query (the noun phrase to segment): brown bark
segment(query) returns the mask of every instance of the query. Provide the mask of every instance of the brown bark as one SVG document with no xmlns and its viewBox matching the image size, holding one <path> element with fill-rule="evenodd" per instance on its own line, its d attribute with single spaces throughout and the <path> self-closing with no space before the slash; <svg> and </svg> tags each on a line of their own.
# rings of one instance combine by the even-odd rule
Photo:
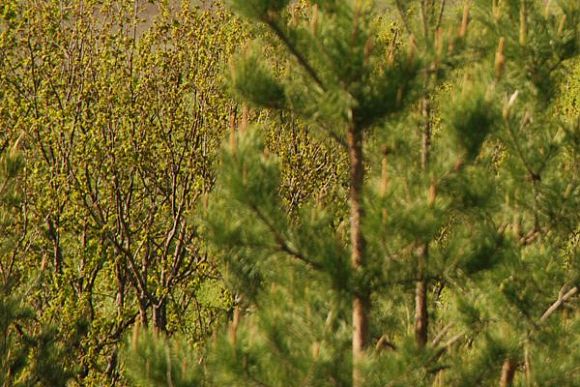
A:
<svg viewBox="0 0 580 387">
<path fill-rule="evenodd" d="M 363 155 L 363 150 L 362 146 L 363 136 L 361 129 L 353 125 L 349 128 L 348 135 L 348 139 L 350 162 L 350 173 L 351 241 L 351 263 L 353 271 L 357 272 L 363 269 L 364 265 L 364 239 L 361 227 L 361 221 L 363 216 L 363 212 L 361 198 L 364 174 Z M 353 299 L 353 333 L 352 340 L 353 362 L 353 387 L 359 387 L 363 385 L 362 377 L 358 363 L 362 360 L 367 341 L 368 319 L 369 300 L 367 291 L 359 288 L 355 292 Z"/>
<path fill-rule="evenodd" d="M 425 347 L 428 339 L 428 322 L 427 299 L 427 282 L 425 278 L 425 269 L 428 252 L 428 245 L 424 244 L 421 248 L 418 254 L 418 261 L 419 279 L 416 283 L 415 300 L 415 335 L 416 343 L 419 348 Z"/>
<path fill-rule="evenodd" d="M 424 243 L 420 247 L 417 254 L 418 264 L 418 278 L 415 289 L 415 337 L 416 343 L 419 348 L 425 347 L 428 339 L 428 318 L 429 320 L 427 305 L 427 289 L 428 285 L 426 277 L 426 270 L 429 252 L 429 247 L 428 243 Z M 424 173 L 428 174 L 431 142 L 431 104 L 428 96 L 423 97 L 422 106 L 422 114 L 424 122 L 422 141 L 421 166 Z M 433 189 L 429 186 L 429 196 L 434 195 Z M 429 201 L 435 201 L 430 196 Z"/>
<path fill-rule="evenodd" d="M 431 148 L 431 102 L 429 96 L 426 94 L 422 101 L 422 110 L 423 124 L 422 143 L 421 162 L 421 166 L 422 170 L 426 173 L 429 167 L 430 152 Z"/>
<path fill-rule="evenodd" d="M 230 341 L 233 346 L 235 346 L 237 342 L 237 333 L 239 324 L 241 317 L 241 313 L 240 306 L 236 305 L 234 308 L 232 321 L 230 324 L 229 331 Z"/>
<path fill-rule="evenodd" d="M 383 154 L 382 167 L 381 178 L 380 193 L 381 199 L 385 197 L 387 193 L 389 181 L 388 168 L 388 159 L 389 149 L 385 146 L 383 149 Z M 383 223 L 386 223 L 388 214 L 387 209 L 383 207 L 382 215 Z"/>
<path fill-rule="evenodd" d="M 230 122 L 229 121 L 230 131 L 230 139 L 229 137 L 231 151 L 235 153 L 236 149 L 236 138 L 237 116 L 237 107 L 231 107 L 230 110 L 229 118 Z"/>
<path fill-rule="evenodd" d="M 56 221 L 53 221 L 52 217 L 47 218 L 48 232 L 49 237 L 52 242 L 53 246 L 53 262 L 55 273 L 62 274 L 63 259 L 62 252 L 60 244 L 60 235 L 59 231 L 58 216 Z"/>
<path fill-rule="evenodd" d="M 500 387 L 507 387 L 512 386 L 517 364 L 517 363 L 508 357 L 504 362 L 502 368 L 500 380 Z"/>
<path fill-rule="evenodd" d="M 527 341 L 524 347 L 524 365 L 525 373 L 526 385 L 531 387 L 532 383 L 532 373 L 530 357 L 529 350 L 529 344 Z"/>
<path fill-rule="evenodd" d="M 250 112 L 249 108 L 245 103 L 242 108 L 242 118 L 241 123 L 239 127 L 239 130 L 241 134 L 245 133 L 245 132 L 249 126 L 249 120 Z"/>
<path fill-rule="evenodd" d="M 147 313 L 147 308 L 148 306 L 146 300 L 145 302 L 145 297 L 142 293 L 139 298 L 139 321 L 141 326 L 146 328 L 150 325 L 149 324 Z"/>
<path fill-rule="evenodd" d="M 125 303 L 125 299 L 126 277 L 124 267 L 120 262 L 115 262 L 115 276 L 117 288 L 116 304 L 117 310 L 117 317 L 120 321 L 122 319 Z"/>
<path fill-rule="evenodd" d="M 153 306 L 152 318 L 155 332 L 167 332 L 166 304 L 166 299 L 161 299 L 158 304 Z"/>
</svg>

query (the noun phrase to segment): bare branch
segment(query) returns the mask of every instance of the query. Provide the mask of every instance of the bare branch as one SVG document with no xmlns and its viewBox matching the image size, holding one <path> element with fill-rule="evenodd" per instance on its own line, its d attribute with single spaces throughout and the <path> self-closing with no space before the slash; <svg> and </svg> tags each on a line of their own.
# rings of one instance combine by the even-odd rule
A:
<svg viewBox="0 0 580 387">
<path fill-rule="evenodd" d="M 436 361 L 453 345 L 458 341 L 464 337 L 465 335 L 464 333 L 460 333 L 456 335 L 455 335 L 441 346 L 425 364 L 426 366 Z"/>
<path fill-rule="evenodd" d="M 452 323 L 449 323 L 440 331 L 432 341 L 432 346 L 436 346 L 442 340 L 453 325 Z"/>
<path fill-rule="evenodd" d="M 560 296 L 557 301 L 552 304 L 544 313 L 540 318 L 540 322 L 545 322 L 563 303 L 573 296 L 578 292 L 578 287 L 575 286 L 566 293 L 565 294 Z"/>
</svg>

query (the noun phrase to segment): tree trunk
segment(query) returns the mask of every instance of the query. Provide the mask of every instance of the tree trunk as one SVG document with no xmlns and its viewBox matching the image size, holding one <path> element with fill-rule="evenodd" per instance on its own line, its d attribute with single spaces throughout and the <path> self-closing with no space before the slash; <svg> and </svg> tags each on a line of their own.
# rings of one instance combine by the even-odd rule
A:
<svg viewBox="0 0 580 387">
<path fill-rule="evenodd" d="M 419 348 L 424 348 L 427 342 L 428 322 L 427 299 L 427 282 L 425 278 L 425 269 L 428 252 L 428 245 L 426 244 L 420 248 L 418 255 L 418 261 L 419 279 L 416 283 L 415 302 L 415 337 L 416 343 Z"/>
<path fill-rule="evenodd" d="M 115 274 L 117 289 L 116 303 L 117 311 L 117 317 L 120 322 L 122 319 L 125 303 L 125 292 L 126 278 L 123 265 L 118 261 L 115 265 Z"/>
<path fill-rule="evenodd" d="M 53 261 L 54 269 L 56 274 L 61 275 L 63 271 L 63 259 L 62 252 L 60 244 L 60 233 L 59 231 L 58 216 L 56 221 L 53 221 L 52 217 L 48 217 L 46 222 L 48 226 L 48 234 L 53 246 Z"/>
<path fill-rule="evenodd" d="M 509 358 L 504 361 L 502 368 L 500 380 L 500 387 L 507 387 L 512 386 L 515 374 L 516 368 L 516 362 Z"/>
<path fill-rule="evenodd" d="M 166 301 L 167 300 L 163 299 L 158 302 L 158 304 L 153 306 L 153 313 L 152 317 L 154 326 L 154 330 L 157 332 L 161 332 L 165 333 L 167 330 L 166 306 Z"/>
<path fill-rule="evenodd" d="M 420 246 L 417 256 L 418 262 L 418 278 L 415 289 L 415 335 L 416 343 L 419 348 L 425 347 L 428 337 L 428 320 L 427 297 L 427 289 L 428 285 L 426 277 L 426 271 L 429 252 L 429 244 L 425 243 Z M 422 138 L 421 166 L 425 175 L 428 175 L 431 141 L 431 106 L 429 96 L 426 94 L 422 101 L 422 113 L 424 124 Z M 434 198 L 429 197 L 430 205 L 434 204 Z M 429 187 L 430 193 L 432 187 Z"/>
<path fill-rule="evenodd" d="M 241 306 L 237 305 L 234 307 L 232 320 L 230 324 L 229 331 L 230 341 L 232 345 L 232 346 L 236 346 L 237 342 L 237 333 L 239 324 L 241 317 L 241 312 L 240 307 Z"/>
<path fill-rule="evenodd" d="M 148 326 L 147 305 L 146 298 L 145 300 L 145 295 L 141 294 L 139 298 L 139 320 L 141 324 L 142 327 L 147 328 Z"/>
<path fill-rule="evenodd" d="M 364 267 L 364 239 L 361 227 L 361 221 L 363 216 L 363 212 L 361 200 L 364 172 L 362 143 L 363 139 L 362 130 L 353 124 L 349 129 L 348 134 L 348 141 L 350 161 L 350 173 L 351 241 L 351 262 L 352 268 L 355 273 L 361 271 Z M 363 385 L 362 377 L 358 363 L 362 360 L 367 338 L 368 315 L 369 303 L 368 290 L 357 287 L 353 299 L 353 333 L 352 340 L 353 362 L 353 387 L 359 387 Z"/>
</svg>

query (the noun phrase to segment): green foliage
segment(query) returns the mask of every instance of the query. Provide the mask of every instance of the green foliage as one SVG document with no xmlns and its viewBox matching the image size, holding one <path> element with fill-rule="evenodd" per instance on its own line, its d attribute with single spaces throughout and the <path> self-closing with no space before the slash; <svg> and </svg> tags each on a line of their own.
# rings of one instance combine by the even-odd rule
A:
<svg viewBox="0 0 580 387">
<path fill-rule="evenodd" d="M 459 95 L 444 108 L 446 111 L 442 113 L 442 121 L 447 122 L 454 137 L 455 142 L 458 144 L 461 151 L 465 152 L 467 161 L 471 162 L 476 159 L 484 142 L 493 130 L 498 120 L 499 114 L 497 107 L 493 105 L 490 97 L 485 96 L 486 91 L 484 86 L 475 86 L 476 90 L 463 91 L 461 95 Z"/>
<path fill-rule="evenodd" d="M 393 1 L 325 1 L 229 0 L 232 10 L 250 21 L 247 25 L 216 3 L 164 2 L 42 2 L 11 0 L 0 5 L 0 289 L 0 383 L 7 385 L 353 385 L 353 370 L 360 371 L 363 385 L 496 385 L 506 365 L 515 367 L 512 385 L 572 385 L 578 378 L 578 177 L 578 61 L 580 8 L 577 1 L 474 1 L 463 11 L 457 2 Z M 368 329 L 363 357 L 353 361 L 353 299 L 368 302 Z M 360 195 L 362 254 L 360 268 L 351 264 L 353 224 L 347 210 L 356 189 Z M 348 171 L 358 156 L 363 164 L 360 188 Z M 220 148 L 229 125 L 231 145 Z M 241 106 L 227 96 L 225 82 Z M 359 141 L 362 151 L 352 156 Z"/>
<path fill-rule="evenodd" d="M 169 341 L 162 337 L 149 332 L 138 333 L 139 328 L 135 326 L 132 340 L 129 344 L 131 351 L 131 356 L 126 356 L 126 373 L 133 386 L 197 386 L 202 385 L 201 375 L 196 372 L 195 356 L 189 349 L 188 345 L 179 345 L 177 340 Z"/>
<path fill-rule="evenodd" d="M 282 86 L 276 82 L 272 75 L 268 73 L 266 69 L 259 60 L 259 53 L 254 50 L 234 64 L 230 82 L 234 90 L 242 99 L 246 99 L 250 102 L 259 107 L 264 107 L 279 108 L 284 106 L 285 98 L 284 90 Z"/>
<path fill-rule="evenodd" d="M 0 126 L 13 133 L 25 132 L 20 143 L 27 173 L 20 175 L 22 206 L 1 217 L 11 224 L 0 232 L 3 249 L 6 242 L 6 271 L 10 267 L 12 292 L 22 295 L 22 302 L 33 307 L 36 319 L 29 326 L 38 332 L 51 326 L 51 340 L 67 349 L 66 355 L 51 363 L 71 371 L 75 383 L 103 385 L 119 382 L 118 346 L 125 332 L 137 321 L 166 332 L 187 334 L 194 341 L 201 341 L 211 333 L 213 323 L 223 318 L 227 305 L 217 303 L 200 306 L 197 299 L 207 280 L 216 282 L 215 264 L 207 259 L 206 246 L 193 222 L 198 200 L 210 190 L 214 179 L 212 167 L 232 102 L 220 89 L 223 82 L 221 63 L 227 62 L 243 34 L 239 32 L 239 22 L 217 4 L 209 8 L 171 2 L 133 5 L 126 2 L 48 3 L 16 1 L 1 5 L 15 11 L 6 13 L 1 22 L 0 57 Z M 20 163 L 16 160 L 3 164 L 2 172 L 11 173 Z M 29 361 L 23 373 L 38 367 Z"/>
<path fill-rule="evenodd" d="M 365 184 L 363 231 L 366 239 L 366 267 L 359 272 L 349 269 L 343 215 L 338 206 L 305 206 L 290 217 L 281 211 L 279 166 L 266 155 L 254 131 L 240 138 L 239 146 L 225 156 L 209 213 L 210 235 L 215 253 L 225 262 L 226 279 L 240 296 L 243 324 L 232 326 L 237 334 L 212 345 L 207 379 L 216 384 L 266 384 L 293 383 L 319 385 L 328 383 L 351 384 L 349 373 L 337 375 L 324 366 L 324 350 L 333 354 L 332 363 L 351 368 L 348 361 L 336 363 L 351 350 L 343 329 L 351 325 L 350 306 L 343 301 L 370 289 L 373 312 L 370 322 L 371 343 L 364 366 L 365 385 L 425 385 L 433 383 L 456 385 L 495 384 L 508 360 L 529 368 L 532 356 L 547 349 L 535 339 L 551 331 L 542 314 L 555 301 L 554 290 L 576 286 L 564 263 L 571 252 L 561 253 L 577 226 L 576 205 L 562 188 L 575 178 L 572 127 L 554 115 L 552 99 L 562 80 L 562 62 L 577 54 L 574 27 L 558 31 L 557 14 L 576 11 L 563 7 L 545 17 L 530 1 L 522 12 L 522 2 L 503 3 L 494 11 L 478 3 L 471 23 L 465 18 L 459 38 L 431 33 L 439 17 L 429 18 L 420 6 L 401 9 L 405 29 L 419 32 L 406 51 L 394 48 L 392 59 L 376 56 L 368 39 L 377 34 L 370 9 L 349 2 L 316 2 L 319 8 L 303 7 L 258 18 L 286 50 L 293 73 L 264 70 L 278 60 L 252 58 L 251 66 L 260 70 L 245 78 L 243 97 L 254 103 L 291 111 L 341 143 L 348 125 L 373 130 L 366 146 L 370 179 Z M 431 343 L 421 348 L 407 335 L 411 325 L 409 292 L 420 276 L 427 278 Z M 554 323 L 560 329 L 556 354 L 567 345 L 565 338 L 573 335 L 570 325 Z M 537 383 L 554 377 L 527 372 L 516 376 L 517 382 Z M 445 81 L 449 86 L 434 112 L 430 103 Z M 262 86 L 285 98 L 259 101 Z M 549 21 L 538 29 L 528 28 L 526 24 L 544 18 Z M 565 384 L 574 379 L 572 367 L 565 370 L 570 376 L 555 379 Z M 322 341 L 324 328 L 340 341 Z M 395 44 L 374 48 L 384 56 Z M 241 62 L 240 68 L 247 73 L 249 62 Z M 522 24 L 520 29 L 512 28 L 515 19 Z M 574 325 L 576 310 L 568 319 Z M 447 53 L 436 46 L 447 44 Z M 433 135 L 428 130 L 436 123 Z"/>
<path fill-rule="evenodd" d="M 288 4 L 290 0 L 245 0 L 230 0 L 229 5 L 238 13 L 243 16 L 251 19 L 255 19 L 260 21 L 264 21 L 271 17 L 272 13 L 277 13 L 283 10 Z"/>
<path fill-rule="evenodd" d="M 0 242 L 0 381 L 3 386 L 13 385 L 20 386 L 30 385 L 51 386 L 65 386 L 72 375 L 71 370 L 64 367 L 60 359 L 68 348 L 69 342 L 58 342 L 54 329 L 47 325 L 35 327 L 34 321 L 37 316 L 32 309 L 24 306 L 18 286 L 20 271 L 16 266 L 17 256 L 15 250 L 21 248 L 23 240 L 15 240 L 10 233 L 2 232 Z M 0 160 L 0 220 L 3 230 L 13 227 L 18 231 L 19 222 L 17 209 L 21 207 L 20 187 L 21 182 L 18 178 L 23 168 L 23 159 L 19 146 L 22 135 L 10 146 L 7 141 L 1 149 Z"/>
</svg>

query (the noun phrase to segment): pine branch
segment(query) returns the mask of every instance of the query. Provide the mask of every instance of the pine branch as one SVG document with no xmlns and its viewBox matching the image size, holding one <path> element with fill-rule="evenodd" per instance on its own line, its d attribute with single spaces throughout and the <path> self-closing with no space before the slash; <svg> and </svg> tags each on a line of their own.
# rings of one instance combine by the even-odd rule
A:
<svg viewBox="0 0 580 387">
<path fill-rule="evenodd" d="M 449 323 L 440 331 L 432 341 L 432 346 L 436 346 L 443 338 L 447 333 L 449 330 L 453 325 L 452 323 Z"/>
<path fill-rule="evenodd" d="M 394 351 L 398 350 L 397 349 L 397 346 L 388 340 L 387 336 L 386 335 L 382 335 L 375 345 L 375 350 L 376 352 L 380 352 L 388 348 Z"/>
<path fill-rule="evenodd" d="M 288 49 L 292 55 L 296 58 L 298 62 L 315 82 L 323 91 L 326 91 L 326 88 L 314 69 L 307 60 L 298 50 L 295 45 L 291 42 L 289 38 L 282 30 L 275 21 L 271 20 L 267 20 L 266 23 L 280 40 L 281 40 Z"/>
<path fill-rule="evenodd" d="M 425 366 L 427 366 L 438 360 L 445 352 L 449 350 L 449 348 L 465 336 L 465 333 L 460 333 L 454 336 L 446 342 L 433 354 L 425 364 Z"/>
<path fill-rule="evenodd" d="M 573 288 L 563 295 L 548 308 L 540 318 L 540 322 L 544 322 L 566 301 L 573 296 L 578 292 L 578 287 L 573 287 Z"/>
<path fill-rule="evenodd" d="M 260 210 L 256 205 L 252 203 L 249 207 L 256 215 L 267 227 L 272 234 L 280 250 L 281 251 L 309 266 L 316 270 L 322 270 L 322 266 L 317 263 L 312 261 L 307 258 L 301 253 L 293 249 L 275 227 Z"/>
<path fill-rule="evenodd" d="M 516 152 L 522 163 L 524 167 L 528 173 L 532 181 L 538 181 L 542 179 L 530 166 L 530 164 L 525 155 L 518 140 L 518 135 L 514 131 L 512 126 L 508 121 L 507 125 L 508 132 L 511 138 L 512 143 Z M 520 126 L 521 133 L 525 127 L 529 122 L 530 118 L 527 112 L 524 117 Z"/>
</svg>

